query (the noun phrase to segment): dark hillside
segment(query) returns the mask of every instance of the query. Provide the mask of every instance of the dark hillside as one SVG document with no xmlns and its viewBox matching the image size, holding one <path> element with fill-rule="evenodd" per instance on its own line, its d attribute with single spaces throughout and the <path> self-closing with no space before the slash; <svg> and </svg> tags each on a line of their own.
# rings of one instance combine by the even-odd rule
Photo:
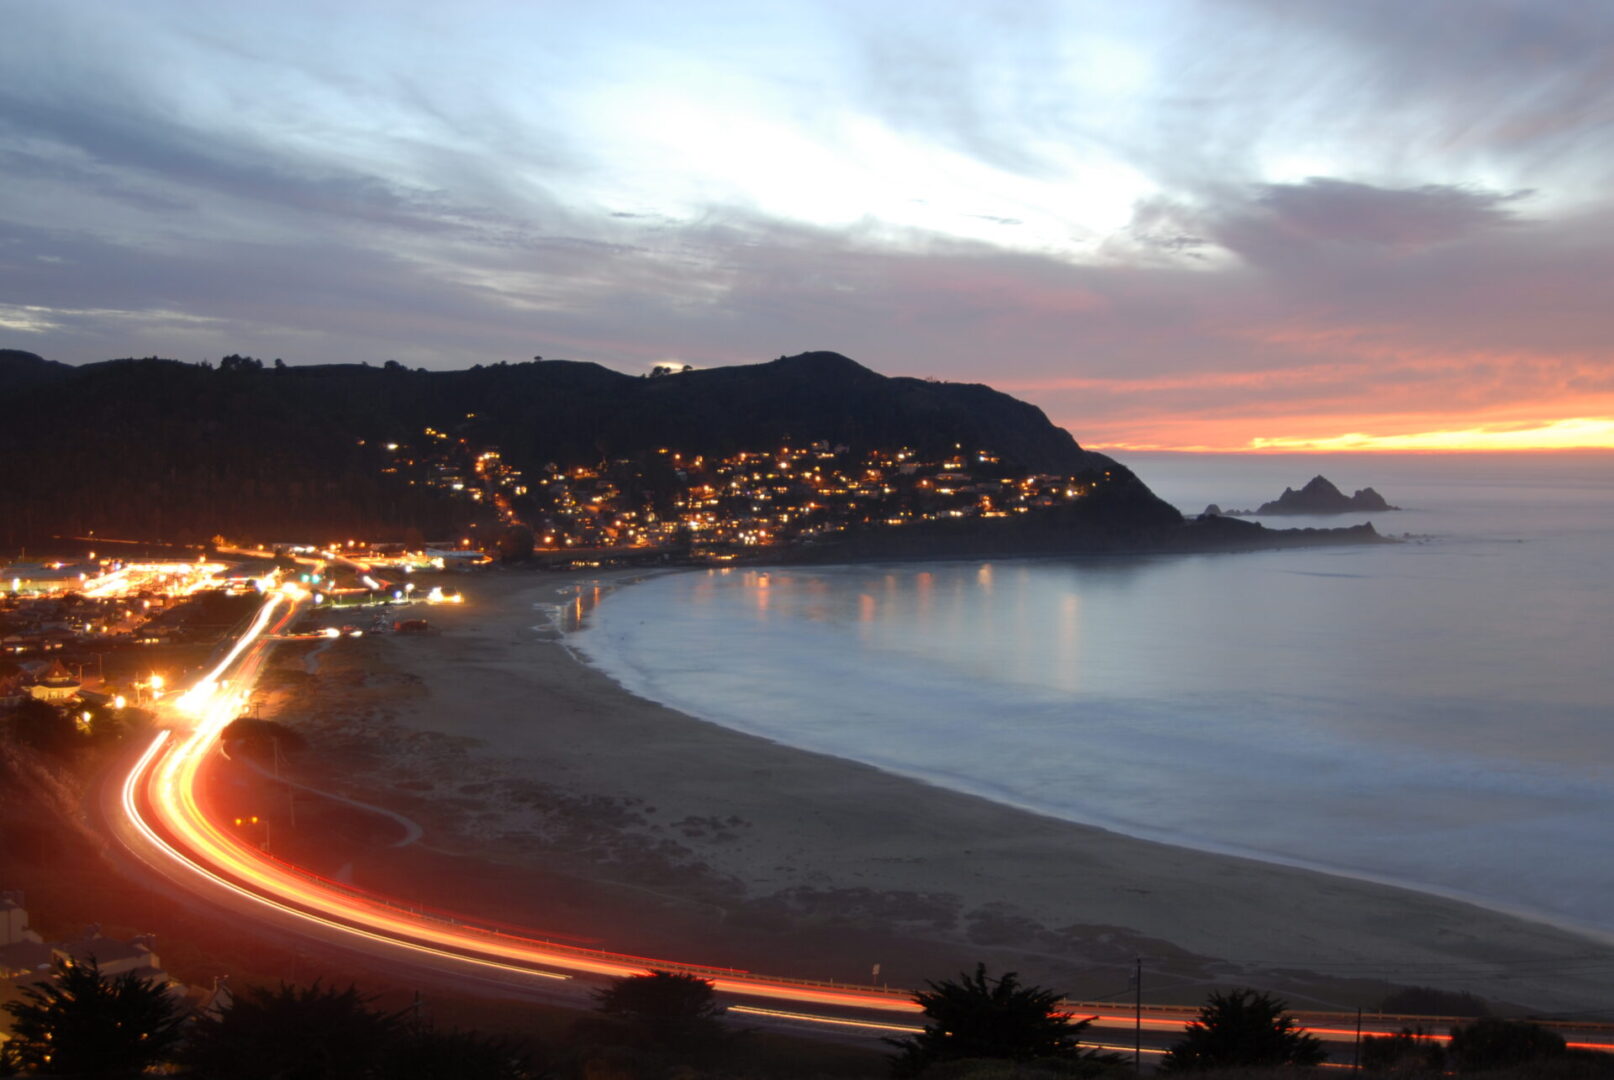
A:
<svg viewBox="0 0 1614 1080">
<path fill-rule="evenodd" d="M 31 352 L 13 349 L 0 349 L 0 393 L 9 395 L 40 384 L 46 384 L 74 371 L 70 366 L 47 360 Z"/>
<path fill-rule="evenodd" d="M 217 369 L 155 358 L 115 360 L 74 368 L 14 350 L 0 353 L 0 389 L 10 390 L 10 421 L 0 428 L 0 453 L 11 467 L 0 493 L 0 545 L 15 546 L 63 535 L 96 535 L 190 542 L 218 533 L 262 539 L 348 534 L 399 535 L 409 525 L 439 537 L 464 524 L 475 508 L 384 473 L 385 458 L 377 444 L 414 442 L 428 426 L 479 446 L 497 446 L 511 463 L 527 471 L 551 462 L 568 465 L 643 455 L 663 446 L 710 455 L 823 440 L 859 448 L 908 446 L 925 454 L 985 448 L 1026 471 L 1077 475 L 1113 463 L 1085 450 L 1034 407 L 982 386 L 885 377 L 835 353 L 808 353 L 767 363 L 648 377 L 632 377 L 591 363 L 544 361 L 443 372 L 412 371 L 397 365 L 266 366 L 249 358 L 228 356 Z"/>
<path fill-rule="evenodd" d="M 608 433 L 614 441 L 633 442 L 637 431 L 666 446 L 694 435 L 708 439 L 702 451 L 722 453 L 769 446 L 782 439 L 798 444 L 820 438 L 858 448 L 908 445 L 928 456 L 945 453 L 955 446 L 990 449 L 1021 468 L 1052 473 L 1077 473 L 1109 461 L 1082 450 L 1068 432 L 1051 424 L 1040 409 L 979 384 L 934 383 L 912 378 L 886 378 L 836 353 L 820 352 L 779 359 L 768 364 L 698 371 L 646 380 Z"/>
</svg>

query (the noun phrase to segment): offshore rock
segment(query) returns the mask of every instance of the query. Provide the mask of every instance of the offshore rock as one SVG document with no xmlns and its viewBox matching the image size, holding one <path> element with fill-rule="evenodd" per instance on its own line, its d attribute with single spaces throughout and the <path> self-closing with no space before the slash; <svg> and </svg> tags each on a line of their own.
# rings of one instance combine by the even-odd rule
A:
<svg viewBox="0 0 1614 1080">
<path fill-rule="evenodd" d="M 1383 511 L 1399 509 L 1390 505 L 1371 487 L 1362 489 L 1347 497 L 1332 483 L 1319 474 L 1298 491 L 1287 487 L 1278 499 L 1261 505 L 1254 513 L 1258 515 L 1301 514 L 1326 514 L 1368 511 Z"/>
</svg>

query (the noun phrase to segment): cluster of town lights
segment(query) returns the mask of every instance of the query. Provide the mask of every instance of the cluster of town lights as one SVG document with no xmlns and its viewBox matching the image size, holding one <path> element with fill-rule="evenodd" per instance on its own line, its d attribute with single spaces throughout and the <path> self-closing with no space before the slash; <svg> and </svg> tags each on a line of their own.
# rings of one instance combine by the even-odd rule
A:
<svg viewBox="0 0 1614 1080">
<path fill-rule="evenodd" d="M 828 535 L 870 526 L 888 528 L 928 521 L 1010 517 L 1080 499 L 1091 493 L 1095 478 L 1013 472 L 996 453 L 955 444 L 952 451 L 927 456 L 909 447 L 858 451 L 824 441 L 711 457 L 661 448 L 646 460 L 636 457 L 603 460 L 593 466 L 549 464 L 529 477 L 491 448 L 427 427 L 420 447 L 386 443 L 390 456 L 382 470 L 407 482 L 491 507 L 503 526 L 530 526 L 538 549 L 655 548 L 695 540 L 707 557 L 722 558 L 711 546 L 764 547 L 817 540 Z"/>
</svg>

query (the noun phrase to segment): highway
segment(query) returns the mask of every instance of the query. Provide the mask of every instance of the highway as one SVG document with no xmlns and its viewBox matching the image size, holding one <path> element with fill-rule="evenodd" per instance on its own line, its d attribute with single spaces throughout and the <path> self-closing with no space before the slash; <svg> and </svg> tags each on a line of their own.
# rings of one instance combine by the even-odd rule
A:
<svg viewBox="0 0 1614 1080">
<path fill-rule="evenodd" d="M 827 1037 L 878 1037 L 919 1030 L 919 1008 L 908 990 L 828 984 L 566 946 L 424 914 L 319 877 L 272 857 L 208 817 L 198 791 L 199 773 L 211 755 L 219 752 L 219 733 L 240 714 L 271 648 L 312 602 L 307 590 L 289 583 L 271 587 L 258 611 L 218 663 L 166 709 L 172 728 L 156 735 L 117 786 L 113 829 L 124 846 L 148 867 L 200 899 L 277 930 L 352 949 L 386 963 L 514 992 L 566 999 L 586 1008 L 588 992 L 602 979 L 641 974 L 652 967 L 698 974 L 727 999 L 729 1011 L 753 1026 L 817 1030 Z M 1072 1016 L 1096 1018 L 1084 1043 L 1130 1052 L 1141 1043 L 1145 1063 L 1180 1035 L 1196 1008 L 1067 1001 Z M 1306 1027 L 1328 1043 L 1333 1062 L 1349 1064 L 1358 1031 L 1357 1014 L 1295 1013 Z M 1392 1033 L 1411 1023 L 1442 1031 L 1451 1021 L 1374 1015 L 1361 1020 L 1362 1034 Z M 1573 1044 L 1614 1051 L 1614 1025 L 1565 1029 Z"/>
</svg>

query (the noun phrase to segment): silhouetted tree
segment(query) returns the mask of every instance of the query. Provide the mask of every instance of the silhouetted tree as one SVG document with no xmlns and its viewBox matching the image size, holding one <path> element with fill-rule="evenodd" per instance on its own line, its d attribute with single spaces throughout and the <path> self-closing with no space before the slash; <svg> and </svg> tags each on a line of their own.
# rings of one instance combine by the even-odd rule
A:
<svg viewBox="0 0 1614 1080">
<path fill-rule="evenodd" d="M 887 1040 L 902 1052 L 891 1059 L 893 1076 L 916 1077 L 937 1062 L 977 1059 L 1062 1062 L 1083 1071 L 1095 1071 L 1119 1060 L 1115 1055 L 1080 1048 L 1079 1042 L 1091 1019 L 1077 1020 L 1057 1010 L 1062 993 L 1039 987 L 1021 985 L 1013 971 L 995 979 L 988 976 L 984 964 L 979 964 L 973 974 L 961 973 L 957 981 L 926 981 L 930 989 L 914 995 L 926 1017 L 925 1031 L 913 1037 Z"/>
<path fill-rule="evenodd" d="M 299 732 L 280 722 L 252 717 L 240 717 L 226 725 L 220 733 L 220 741 L 227 743 L 239 743 L 253 752 L 269 757 L 276 753 L 295 753 L 306 747 L 306 740 Z"/>
<path fill-rule="evenodd" d="M 164 987 L 129 973 L 109 978 L 102 976 L 95 960 L 56 962 L 50 979 L 22 987 L 22 999 L 5 1004 L 13 1019 L 11 1040 L 0 1046 L 0 1057 L 9 1069 L 85 1078 L 122 1078 L 136 1076 L 152 1066 L 166 1061 L 178 1042 L 183 1012 Z"/>
<path fill-rule="evenodd" d="M 3 729 L 9 738 L 19 744 L 43 753 L 60 757 L 70 754 L 84 742 L 75 721 L 62 710 L 44 701 L 30 697 L 18 705 L 4 722 Z"/>
<path fill-rule="evenodd" d="M 1566 1044 L 1561 1036 L 1537 1024 L 1524 1021 L 1483 1018 L 1452 1028 L 1448 1051 L 1448 1061 L 1458 1072 L 1473 1072 L 1505 1068 L 1565 1054 Z"/>
<path fill-rule="evenodd" d="M 401 1034 L 392 1044 L 380 1073 L 390 1080 L 536 1080 L 545 1073 L 533 1068 L 526 1054 L 506 1039 L 487 1036 L 477 1032 L 450 1031 L 444 1032 L 427 1028 Z"/>
<path fill-rule="evenodd" d="M 128 737 L 131 731 L 129 719 L 123 716 L 121 711 L 106 705 L 94 705 L 75 710 L 81 717 L 87 713 L 89 719 L 84 722 L 86 742 L 95 745 L 107 745 L 117 743 Z"/>
<path fill-rule="evenodd" d="M 686 1049 L 714 1041 L 722 1034 L 718 1019 L 724 1010 L 716 1000 L 712 983 L 692 974 L 655 970 L 644 974 L 620 978 L 596 994 L 597 1011 L 616 1021 L 635 1037 L 651 1045 L 665 1048 Z"/>
<path fill-rule="evenodd" d="M 531 558 L 535 545 L 535 538 L 531 529 L 524 525 L 512 525 L 503 530 L 497 541 L 497 548 L 501 560 L 505 562 L 520 562 Z"/>
<path fill-rule="evenodd" d="M 1362 1041 L 1360 1060 L 1361 1067 L 1369 1072 L 1391 1073 L 1439 1074 L 1445 1071 L 1446 1056 L 1444 1046 L 1433 1040 L 1421 1026 L 1405 1027 L 1396 1034 L 1384 1036 L 1367 1036 Z"/>
<path fill-rule="evenodd" d="M 1379 1003 L 1378 1011 L 1382 1013 L 1429 1016 L 1484 1017 L 1490 1015 L 1489 1007 L 1484 1000 L 1471 993 L 1450 991 L 1421 986 L 1408 986 L 1386 995 Z"/>
<path fill-rule="evenodd" d="M 238 354 L 231 354 L 221 359 L 218 370 L 222 373 L 248 374 L 263 370 L 263 362 L 254 358 Z"/>
<path fill-rule="evenodd" d="M 258 987 L 248 989 L 218 1017 L 200 1019 L 190 1033 L 182 1059 L 195 1075 L 243 1080 L 362 1080 L 386 1077 L 385 1066 L 389 1050 L 402 1033 L 401 1015 L 379 1013 L 368 1007 L 372 999 L 363 996 L 352 986 L 338 992 L 315 983 L 306 989 L 282 984 L 276 991 Z"/>
<path fill-rule="evenodd" d="M 1303 1030 L 1294 1018 L 1286 1013 L 1287 1003 L 1266 993 L 1247 989 L 1213 993 L 1200 1009 L 1198 1019 L 1186 1026 L 1185 1037 L 1170 1048 L 1160 1067 L 1162 1071 L 1203 1071 L 1208 1069 L 1318 1064 L 1327 1056 L 1320 1041 Z"/>
</svg>

